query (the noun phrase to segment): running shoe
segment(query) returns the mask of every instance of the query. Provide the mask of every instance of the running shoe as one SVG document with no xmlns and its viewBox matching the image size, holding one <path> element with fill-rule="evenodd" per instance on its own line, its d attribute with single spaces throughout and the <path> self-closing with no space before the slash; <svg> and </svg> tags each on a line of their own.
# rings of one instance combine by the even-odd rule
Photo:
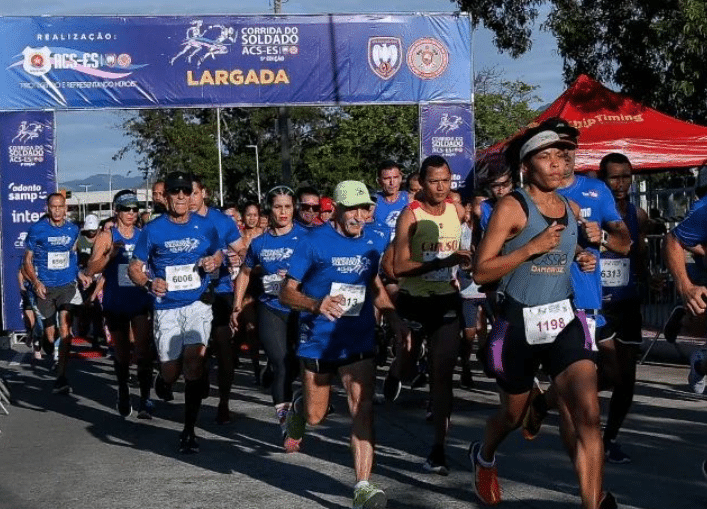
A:
<svg viewBox="0 0 707 509">
<path fill-rule="evenodd" d="M 220 425 L 227 424 L 231 422 L 231 417 L 228 403 L 226 402 L 225 404 L 219 403 L 217 410 L 216 423 Z"/>
<path fill-rule="evenodd" d="M 301 413 L 304 402 L 301 394 L 297 394 L 293 400 L 293 402 L 288 412 L 286 422 L 287 433 L 284 443 L 284 447 L 287 453 L 298 452 L 305 432 L 306 425 L 306 421 Z"/>
<path fill-rule="evenodd" d="M 479 463 L 478 458 L 482 443 L 478 441 L 471 444 L 469 448 L 468 455 L 471 462 L 474 479 L 474 489 L 477 496 L 485 505 L 498 505 L 501 501 L 501 493 L 496 466 L 490 467 L 484 467 Z"/>
<path fill-rule="evenodd" d="M 629 463 L 632 461 L 631 457 L 622 450 L 620 444 L 613 440 L 610 440 L 608 444 L 605 444 L 605 451 L 606 461 L 613 464 L 624 464 Z"/>
<path fill-rule="evenodd" d="M 690 371 L 688 377 L 688 382 L 692 391 L 698 394 L 702 394 L 705 392 L 705 388 L 707 384 L 707 377 L 704 375 L 699 373 L 698 369 L 701 370 L 701 366 L 704 361 L 707 350 L 700 349 L 693 352 L 690 357 Z"/>
<path fill-rule="evenodd" d="M 663 335 L 668 343 L 674 344 L 681 330 L 682 324 L 682 320 L 685 314 L 685 307 L 678 305 L 672 311 L 665 323 L 663 331 Z"/>
<path fill-rule="evenodd" d="M 383 389 L 384 396 L 387 401 L 392 402 L 396 401 L 400 394 L 402 386 L 401 380 L 389 373 L 385 379 Z"/>
<path fill-rule="evenodd" d="M 618 509 L 618 506 L 614 496 L 608 491 L 602 494 L 599 505 L 599 509 Z"/>
<path fill-rule="evenodd" d="M 544 393 L 536 378 L 533 387 L 531 390 L 527 408 L 523 418 L 522 429 L 522 434 L 526 440 L 532 440 L 536 438 L 540 431 L 542 423 L 548 412 L 546 403 L 543 396 Z"/>
<path fill-rule="evenodd" d="M 163 377 L 159 373 L 155 379 L 154 385 L 155 393 L 159 398 L 166 402 L 171 402 L 174 398 L 172 390 L 171 384 L 167 384 Z"/>
<path fill-rule="evenodd" d="M 127 418 L 132 414 L 132 410 L 130 398 L 130 393 L 127 385 L 123 387 L 119 387 L 118 391 L 117 408 L 119 413 L 123 418 Z"/>
<path fill-rule="evenodd" d="M 71 390 L 68 380 L 63 374 L 56 379 L 52 390 L 53 394 L 69 394 Z"/>
<path fill-rule="evenodd" d="M 372 484 L 368 483 L 365 483 L 355 488 L 353 500 L 353 509 L 382 509 L 386 507 L 387 499 L 384 491 Z"/>
<path fill-rule="evenodd" d="M 432 451 L 423 465 L 423 469 L 428 472 L 444 476 L 449 475 L 449 469 L 446 458 L 444 446 L 438 444 L 433 446 Z"/>
<path fill-rule="evenodd" d="M 180 435 L 179 444 L 179 452 L 183 454 L 191 454 L 199 452 L 199 445 L 197 441 L 194 433 L 190 433 L 184 430 Z"/>
<path fill-rule="evenodd" d="M 276 413 L 279 425 L 281 430 L 282 440 L 286 440 L 287 436 L 287 415 L 290 408 L 286 406 L 276 409 Z"/>
<path fill-rule="evenodd" d="M 706 480 L 707 478 L 707 460 L 705 460 L 702 464 L 702 473 Z"/>
<path fill-rule="evenodd" d="M 154 403 L 151 399 L 147 398 L 141 398 L 139 404 L 137 418 L 139 419 L 143 419 L 147 420 L 152 419 L 152 415 L 154 410 Z"/>
</svg>

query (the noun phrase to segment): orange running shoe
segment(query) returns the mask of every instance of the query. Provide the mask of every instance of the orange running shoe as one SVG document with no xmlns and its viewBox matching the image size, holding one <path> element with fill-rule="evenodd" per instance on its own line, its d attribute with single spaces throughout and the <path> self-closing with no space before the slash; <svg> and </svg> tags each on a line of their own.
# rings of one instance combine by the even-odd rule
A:
<svg viewBox="0 0 707 509">
<path fill-rule="evenodd" d="M 470 445 L 468 454 L 471 462 L 474 475 L 474 487 L 477 497 L 487 506 L 498 505 L 501 501 L 501 491 L 498 479 L 497 469 L 495 465 L 492 467 L 484 467 L 478 462 L 478 457 L 481 446 L 481 442 L 476 441 Z"/>
</svg>

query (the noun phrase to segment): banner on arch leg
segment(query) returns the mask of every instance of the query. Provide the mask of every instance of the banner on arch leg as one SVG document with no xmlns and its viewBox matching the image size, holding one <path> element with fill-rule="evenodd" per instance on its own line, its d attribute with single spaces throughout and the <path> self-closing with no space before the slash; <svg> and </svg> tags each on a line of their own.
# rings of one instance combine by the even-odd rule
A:
<svg viewBox="0 0 707 509">
<path fill-rule="evenodd" d="M 440 155 L 446 159 L 452 171 L 452 189 L 463 194 L 473 191 L 473 168 L 475 151 L 474 124 L 472 105 L 467 103 L 451 104 L 428 103 L 420 105 L 420 138 L 421 142 L 420 157 L 421 161 L 431 155 Z"/>
<path fill-rule="evenodd" d="M 17 275 L 25 251 L 25 240 L 29 227 L 46 212 L 46 196 L 56 190 L 54 112 L 27 112 L 0 113 L 0 215 L 2 230 L 0 237 L 2 255 L 0 259 L 2 271 L 2 314 L 4 328 L 11 331 L 20 331 L 25 329 L 22 317 L 20 290 Z"/>
</svg>

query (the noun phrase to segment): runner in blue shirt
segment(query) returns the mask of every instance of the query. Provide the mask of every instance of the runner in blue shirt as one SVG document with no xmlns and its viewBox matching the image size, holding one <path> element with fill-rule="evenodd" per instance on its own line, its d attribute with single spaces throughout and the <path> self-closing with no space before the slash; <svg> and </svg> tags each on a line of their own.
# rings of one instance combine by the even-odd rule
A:
<svg viewBox="0 0 707 509">
<path fill-rule="evenodd" d="M 377 181 L 381 189 L 376 195 L 376 206 L 374 214 L 374 224 L 382 231 L 386 232 L 391 240 L 394 236 L 397 219 L 404 208 L 409 202 L 407 193 L 401 190 L 403 178 L 401 169 L 399 165 L 393 161 L 388 160 L 382 163 L 378 168 Z"/>
<path fill-rule="evenodd" d="M 357 483 L 354 488 L 354 508 L 385 508 L 386 497 L 383 491 L 369 483 L 373 460 L 373 398 L 375 379 L 375 328 L 374 305 L 383 312 L 395 333 L 401 338 L 407 335 L 407 330 L 397 315 L 378 275 L 378 267 L 384 239 L 365 230 L 364 223 L 372 202 L 366 186 L 358 181 L 345 181 L 338 184 L 334 193 L 336 208 L 333 221 L 311 232 L 300 241 L 291 259 L 286 282 L 280 294 L 281 302 L 292 309 L 301 311 L 298 354 L 300 358 L 304 397 L 296 395 L 287 418 L 287 436 L 285 447 L 288 452 L 299 451 L 306 424 L 318 425 L 326 415 L 333 376 L 338 373 L 347 392 L 353 423 L 351 442 Z"/>
<path fill-rule="evenodd" d="M 201 380 L 207 343 L 210 336 L 212 319 L 211 296 L 207 291 L 210 273 L 217 269 L 223 261 L 218 232 L 211 221 L 189 211 L 189 198 L 192 192 L 192 177 L 184 172 L 172 172 L 164 179 L 167 194 L 168 212 L 148 223 L 139 236 L 128 271 L 130 279 L 138 286 L 144 288 L 154 295 L 154 323 L 155 341 L 161 365 L 161 377 L 167 385 L 172 384 L 183 372 L 185 380 L 185 416 L 184 429 L 180 436 L 179 450 L 183 453 L 193 453 L 199 450 L 194 430 L 202 399 L 203 387 Z"/>
<path fill-rule="evenodd" d="M 66 375 L 66 365 L 71 344 L 71 330 L 72 318 L 76 307 L 83 302 L 77 284 L 77 277 L 85 288 L 92 281 L 78 271 L 76 244 L 79 234 L 79 227 L 66 220 L 67 210 L 65 197 L 59 193 L 51 193 L 47 199 L 47 215 L 30 227 L 26 240 L 26 249 L 23 262 L 26 275 L 33 286 L 37 297 L 37 307 L 44 326 L 48 348 L 52 349 L 55 342 L 56 326 L 55 315 L 58 315 L 59 329 L 59 336 L 56 340 L 60 342 L 56 378 L 53 390 L 55 394 L 71 392 Z"/>
<path fill-rule="evenodd" d="M 302 227 L 293 223 L 294 207 L 294 193 L 288 186 L 277 186 L 268 192 L 266 197 L 269 210 L 270 227 L 260 236 L 252 240 L 235 284 L 235 297 L 231 322 L 232 328 L 237 329 L 242 326 L 240 318 L 243 308 L 246 291 L 253 278 L 257 277 L 262 283 L 263 290 L 259 297 L 257 312 L 258 328 L 258 337 L 267 355 L 273 374 L 271 390 L 276 416 L 280 425 L 283 441 L 286 433 L 285 422 L 293 395 L 292 383 L 297 373 L 294 355 L 294 348 L 297 342 L 298 314 L 280 302 L 278 296 L 297 244 L 309 232 Z"/>
<path fill-rule="evenodd" d="M 245 249 L 236 223 L 222 212 L 205 204 L 209 194 L 199 176 L 193 176 L 192 194 L 190 198 L 190 210 L 212 222 L 219 234 L 219 245 L 224 255 L 224 259 L 218 270 L 210 274 L 211 286 L 214 292 L 212 333 L 213 339 L 212 343 L 218 366 L 219 403 L 217 410 L 216 423 L 225 424 L 231 421 L 229 402 L 234 375 L 233 332 L 229 324 L 233 301 L 234 288 L 229 267 L 232 259 L 239 265 L 241 257 L 245 255 Z M 209 393 L 209 364 L 207 360 L 202 377 L 205 388 L 205 396 Z"/>
<path fill-rule="evenodd" d="M 152 365 L 151 338 L 148 315 L 152 305 L 152 299 L 144 290 L 134 285 L 128 276 L 128 267 L 141 230 L 135 226 L 138 218 L 139 206 L 137 197 L 132 190 L 122 190 L 114 196 L 113 203 L 116 221 L 112 228 L 101 231 L 96 238 L 93 249 L 85 270 L 87 277 L 102 274 L 104 279 L 102 307 L 104 320 L 114 342 L 114 364 L 118 385 L 117 407 L 121 416 L 127 417 L 133 412 L 130 400 L 129 373 L 131 352 L 131 336 L 134 341 L 138 380 L 140 389 L 140 400 L 138 410 L 138 418 L 151 419 L 153 405 L 149 398 L 152 384 Z"/>
</svg>

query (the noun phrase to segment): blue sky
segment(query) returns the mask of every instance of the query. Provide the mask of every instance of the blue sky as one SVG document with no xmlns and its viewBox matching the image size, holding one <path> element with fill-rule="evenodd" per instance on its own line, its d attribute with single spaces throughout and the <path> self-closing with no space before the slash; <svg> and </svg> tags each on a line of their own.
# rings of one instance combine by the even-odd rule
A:
<svg viewBox="0 0 707 509">
<path fill-rule="evenodd" d="M 57 113 L 58 173 L 59 181 L 75 180 L 94 173 L 135 174 L 136 163 L 134 157 L 127 157 L 119 161 L 112 161 L 112 157 L 127 141 L 119 127 L 127 113 L 118 111 L 94 111 L 90 112 L 61 112 Z M 0 16 L 82 15 L 164 15 L 272 13 L 272 0 L 241 0 L 228 2 L 221 0 L 168 0 L 114 0 L 109 2 L 84 0 L 23 0 L 15 2 L 3 1 L 0 5 Z M 532 50 L 521 58 L 515 60 L 497 51 L 492 42 L 492 33 L 482 28 L 474 32 L 474 68 L 478 70 L 495 66 L 507 80 L 519 79 L 529 84 L 538 86 L 537 94 L 545 104 L 551 102 L 563 92 L 562 65 L 554 39 L 550 34 L 536 30 Z M 330 1 L 318 0 L 290 0 L 282 4 L 283 14 L 315 14 L 332 12 L 331 5 L 336 5 L 335 13 L 394 12 L 454 12 L 458 5 L 448 0 L 388 0 L 383 3 L 339 0 L 334 4 Z"/>
</svg>

